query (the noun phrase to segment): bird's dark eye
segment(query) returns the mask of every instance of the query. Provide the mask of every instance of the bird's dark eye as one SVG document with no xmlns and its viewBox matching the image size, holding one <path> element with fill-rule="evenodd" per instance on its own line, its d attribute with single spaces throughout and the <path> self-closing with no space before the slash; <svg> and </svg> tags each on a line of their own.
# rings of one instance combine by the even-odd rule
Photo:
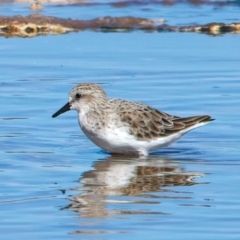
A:
<svg viewBox="0 0 240 240">
<path fill-rule="evenodd" d="M 77 93 L 76 95 L 76 99 L 80 99 L 81 98 L 81 94 Z"/>
</svg>

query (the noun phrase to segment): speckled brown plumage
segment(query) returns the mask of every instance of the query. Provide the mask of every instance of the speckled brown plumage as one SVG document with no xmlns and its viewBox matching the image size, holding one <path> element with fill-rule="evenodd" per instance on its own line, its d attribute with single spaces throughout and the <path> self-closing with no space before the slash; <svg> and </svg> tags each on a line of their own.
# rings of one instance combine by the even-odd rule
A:
<svg viewBox="0 0 240 240">
<path fill-rule="evenodd" d="M 140 140 L 145 140 L 150 139 L 167 136 L 179 132 L 179 131 L 190 127 L 198 123 L 212 121 L 211 117 L 207 115 L 196 116 L 192 117 L 183 118 L 167 114 L 144 104 L 131 102 L 122 100 L 110 100 L 113 106 L 115 104 L 115 112 L 120 116 L 121 121 L 125 122 L 130 125 L 131 131 L 130 133 Z"/>
</svg>

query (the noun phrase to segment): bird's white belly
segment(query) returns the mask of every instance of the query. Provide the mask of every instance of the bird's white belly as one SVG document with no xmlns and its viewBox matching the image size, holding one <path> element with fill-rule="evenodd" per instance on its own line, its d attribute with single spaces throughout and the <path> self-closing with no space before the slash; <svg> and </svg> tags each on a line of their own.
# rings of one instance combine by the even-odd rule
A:
<svg viewBox="0 0 240 240">
<path fill-rule="evenodd" d="M 138 149 L 137 143 L 135 140 L 134 136 L 131 135 L 127 133 L 125 127 L 114 129 L 108 128 L 103 130 L 97 131 L 94 132 L 82 126 L 82 130 L 91 141 L 101 148 L 110 152 L 115 153 L 131 153 L 136 154 L 136 153 Z"/>
<path fill-rule="evenodd" d="M 112 153 L 121 153 L 147 156 L 149 151 L 155 150 L 163 147 L 167 146 L 173 142 L 174 142 L 181 136 L 174 136 L 174 135 L 151 140 L 137 140 L 134 136 L 129 134 L 127 127 L 116 128 L 114 129 L 109 128 L 104 131 L 93 132 L 82 126 L 83 131 L 89 139 L 99 147 Z"/>
<path fill-rule="evenodd" d="M 126 126 L 116 127 L 116 125 L 111 125 L 103 129 L 93 130 L 84 124 L 80 124 L 83 131 L 89 139 L 99 147 L 112 153 L 118 153 L 138 155 L 147 156 L 149 151 L 156 150 L 169 145 L 173 143 L 186 133 L 191 130 L 202 125 L 204 125 L 207 123 L 200 123 L 189 128 L 168 136 L 161 137 L 149 140 L 139 140 L 133 135 L 129 134 L 129 127 Z"/>
</svg>

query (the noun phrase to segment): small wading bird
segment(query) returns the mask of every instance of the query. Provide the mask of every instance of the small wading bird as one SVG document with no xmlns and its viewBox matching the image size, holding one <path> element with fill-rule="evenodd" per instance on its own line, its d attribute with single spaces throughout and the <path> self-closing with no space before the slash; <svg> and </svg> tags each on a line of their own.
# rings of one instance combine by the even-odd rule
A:
<svg viewBox="0 0 240 240">
<path fill-rule="evenodd" d="M 203 115 L 183 118 L 167 114 L 151 107 L 141 103 L 128 101 L 119 99 L 109 99 L 103 89 L 97 85 L 92 83 L 81 83 L 74 87 L 69 94 L 69 102 L 65 105 L 52 116 L 54 118 L 63 113 L 69 110 L 76 110 L 78 113 L 78 118 L 79 124 L 82 130 L 91 141 L 101 148 L 112 153 L 127 154 L 132 155 L 147 156 L 149 152 L 169 145 L 176 141 L 189 131 L 196 128 L 204 125 L 214 120 L 209 115 Z"/>
</svg>

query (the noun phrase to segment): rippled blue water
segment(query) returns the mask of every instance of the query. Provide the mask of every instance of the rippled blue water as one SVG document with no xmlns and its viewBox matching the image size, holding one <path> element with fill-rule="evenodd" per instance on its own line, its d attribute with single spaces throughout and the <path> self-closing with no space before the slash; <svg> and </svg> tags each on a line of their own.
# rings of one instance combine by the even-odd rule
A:
<svg viewBox="0 0 240 240">
<path fill-rule="evenodd" d="M 30 39 L 8 38 L 0 38 L 0 152 L 1 156 L 0 167 L 0 239 L 72 239 L 161 239 L 240 239 L 239 221 L 240 206 L 239 193 L 240 137 L 239 133 L 240 105 L 240 53 L 239 35 L 227 35 L 215 37 L 191 33 L 146 33 L 142 32 L 122 33 L 96 33 L 89 31 L 58 36 L 39 37 Z M 188 116 L 199 114 L 210 114 L 216 121 L 193 131 L 172 146 L 154 153 L 147 160 L 125 157 L 112 157 L 91 143 L 79 129 L 76 112 L 68 112 L 53 120 L 50 116 L 66 102 L 69 90 L 77 83 L 86 81 L 101 83 L 109 96 L 143 102 L 175 115 Z M 181 11 L 181 5 L 176 10 Z"/>
</svg>

